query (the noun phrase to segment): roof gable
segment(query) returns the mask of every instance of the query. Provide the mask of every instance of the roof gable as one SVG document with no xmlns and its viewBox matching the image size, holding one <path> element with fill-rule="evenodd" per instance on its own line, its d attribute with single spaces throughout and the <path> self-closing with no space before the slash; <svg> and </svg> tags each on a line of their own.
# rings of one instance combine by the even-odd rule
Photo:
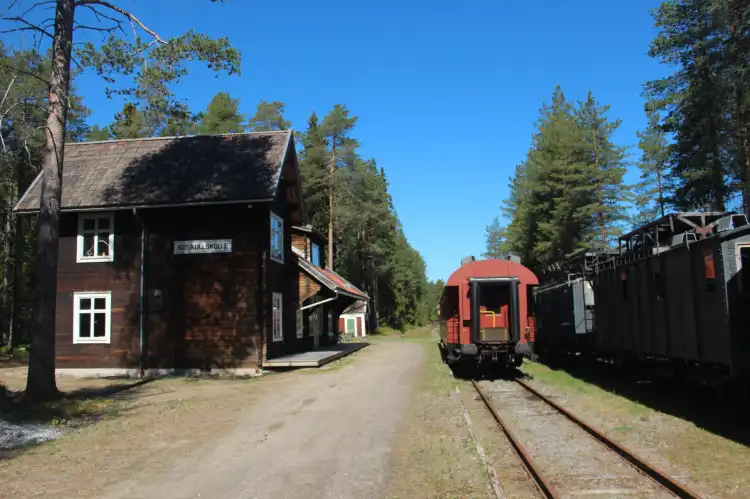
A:
<svg viewBox="0 0 750 499">
<path fill-rule="evenodd" d="M 289 150 L 294 154 L 292 131 L 267 132 L 140 139 L 66 144 L 62 188 L 61 210 L 146 206 L 180 205 L 272 200 L 277 194 L 282 170 Z M 20 212 L 38 211 L 41 191 L 41 173 L 19 201 L 15 209 Z"/>
</svg>

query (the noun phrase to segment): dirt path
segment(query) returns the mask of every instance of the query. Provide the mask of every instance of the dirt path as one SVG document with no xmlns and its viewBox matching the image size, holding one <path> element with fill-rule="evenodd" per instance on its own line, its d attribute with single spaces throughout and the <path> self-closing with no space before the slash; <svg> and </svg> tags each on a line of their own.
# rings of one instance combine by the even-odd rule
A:
<svg viewBox="0 0 750 499">
<path fill-rule="evenodd" d="M 278 384 L 275 390 L 265 393 L 237 416 L 232 429 L 218 439 L 141 473 L 111 487 L 98 497 L 105 499 L 147 497 L 174 498 L 279 498 L 378 497 L 387 478 L 392 440 L 404 419 L 414 381 L 424 355 L 422 345 L 398 342 L 372 345 L 348 368 L 296 377 L 293 384 Z"/>
</svg>

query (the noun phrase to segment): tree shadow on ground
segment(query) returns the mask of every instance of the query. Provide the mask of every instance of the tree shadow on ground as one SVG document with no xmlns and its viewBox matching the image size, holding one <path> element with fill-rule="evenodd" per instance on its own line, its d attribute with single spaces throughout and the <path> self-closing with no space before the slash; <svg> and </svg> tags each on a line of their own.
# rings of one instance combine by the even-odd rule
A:
<svg viewBox="0 0 750 499">
<path fill-rule="evenodd" d="M 55 397 L 44 400 L 28 399 L 23 391 L 14 392 L 6 390 L 0 397 L 0 419 L 13 424 L 46 424 L 68 422 L 73 422 L 77 424 L 94 421 L 116 412 L 116 403 L 126 401 L 137 396 L 135 389 L 153 381 L 155 378 L 146 378 L 132 383 L 122 384 L 115 384 L 93 388 L 89 387 L 68 391 L 62 391 Z M 115 380 L 120 378 L 114 377 L 109 379 Z"/>
<path fill-rule="evenodd" d="M 691 385 L 666 377 L 663 373 L 651 371 L 633 365 L 619 367 L 589 358 L 550 357 L 542 356 L 538 361 L 554 371 L 560 371 L 580 380 L 633 401 L 656 411 L 680 418 L 716 435 L 729 439 L 746 446 L 750 446 L 750 428 L 747 424 L 747 411 L 743 409 L 736 399 L 722 399 L 709 387 Z"/>
</svg>

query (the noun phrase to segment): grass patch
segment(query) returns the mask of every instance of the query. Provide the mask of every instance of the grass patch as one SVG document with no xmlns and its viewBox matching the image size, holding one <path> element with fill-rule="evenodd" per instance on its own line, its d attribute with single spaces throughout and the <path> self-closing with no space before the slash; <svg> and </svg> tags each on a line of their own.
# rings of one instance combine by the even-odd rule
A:
<svg viewBox="0 0 750 499">
<path fill-rule="evenodd" d="M 629 417 L 646 417 L 650 414 L 650 410 L 644 406 L 575 377 L 564 371 L 552 369 L 544 365 L 524 359 L 521 371 L 535 380 L 554 388 L 563 390 L 567 394 L 596 398 L 602 404 L 602 408 L 606 410 L 610 409 L 627 413 Z"/>
<path fill-rule="evenodd" d="M 680 416 L 679 411 L 673 414 L 663 412 L 579 379 L 563 371 L 551 369 L 541 364 L 525 361 L 521 369 L 543 388 L 544 393 L 564 396 L 565 400 L 560 403 L 585 421 L 596 426 L 622 444 L 633 449 L 647 460 L 676 476 L 702 495 L 729 498 L 745 498 L 750 487 L 750 447 L 711 432 Z M 650 390 L 644 384 L 643 391 Z"/>
<path fill-rule="evenodd" d="M 395 449 L 393 469 L 394 475 L 388 498 L 412 498 L 416 496 L 423 498 L 486 498 L 490 487 L 486 474 L 480 465 L 473 443 L 465 424 L 460 407 L 453 398 L 455 382 L 450 370 L 442 361 L 432 328 L 417 328 L 404 334 L 405 340 L 423 342 L 426 350 L 426 360 L 416 388 L 416 393 L 412 403 L 410 422 L 407 430 Z"/>
<path fill-rule="evenodd" d="M 401 331 L 385 327 L 379 329 L 377 333 L 369 337 L 370 339 L 375 341 L 380 340 L 398 340 L 421 341 L 437 339 L 437 334 L 434 327 L 426 326 L 409 326 L 405 331 Z"/>
</svg>

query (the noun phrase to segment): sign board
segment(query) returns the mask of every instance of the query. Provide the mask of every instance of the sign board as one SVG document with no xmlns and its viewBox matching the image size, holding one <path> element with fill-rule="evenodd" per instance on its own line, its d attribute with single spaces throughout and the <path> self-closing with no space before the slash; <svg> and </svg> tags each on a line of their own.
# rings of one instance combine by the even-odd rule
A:
<svg viewBox="0 0 750 499">
<path fill-rule="evenodd" d="M 223 253 L 232 253 L 232 239 L 218 239 L 216 240 L 198 240 L 176 241 L 174 243 L 174 254 L 200 254 Z"/>
</svg>

